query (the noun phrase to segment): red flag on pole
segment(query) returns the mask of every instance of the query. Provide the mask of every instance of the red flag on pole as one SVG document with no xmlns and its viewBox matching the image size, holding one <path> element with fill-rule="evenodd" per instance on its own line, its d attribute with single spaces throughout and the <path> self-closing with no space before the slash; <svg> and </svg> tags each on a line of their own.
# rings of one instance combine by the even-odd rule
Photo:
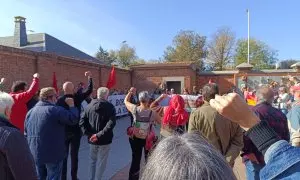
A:
<svg viewBox="0 0 300 180">
<path fill-rule="evenodd" d="M 53 85 L 52 83 L 53 89 L 54 87 L 58 96 L 59 92 L 57 84 L 56 74 L 57 73 L 53 72 Z"/>
<path fill-rule="evenodd" d="M 115 68 L 116 67 L 112 66 L 112 70 L 111 70 L 109 78 L 107 82 L 107 88 L 109 89 L 113 87 L 116 83 L 116 79 Z"/>
</svg>

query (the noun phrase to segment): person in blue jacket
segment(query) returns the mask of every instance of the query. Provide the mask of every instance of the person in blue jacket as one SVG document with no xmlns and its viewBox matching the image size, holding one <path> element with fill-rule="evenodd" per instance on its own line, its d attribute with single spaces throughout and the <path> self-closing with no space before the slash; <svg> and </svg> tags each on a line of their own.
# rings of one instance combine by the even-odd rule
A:
<svg viewBox="0 0 300 180">
<path fill-rule="evenodd" d="M 210 100 L 211 106 L 215 108 L 220 114 L 234 122 L 239 124 L 245 131 L 245 135 L 251 139 L 254 144 L 263 155 L 266 163 L 265 167 L 260 171 L 260 179 L 283 179 L 296 180 L 300 179 L 300 148 L 295 147 L 291 146 L 288 142 L 279 138 L 272 128 L 271 129 L 265 120 L 261 119 L 261 120 L 250 110 L 248 106 L 240 96 L 235 93 L 231 93 L 226 96 L 216 96 L 215 99 Z"/>
<path fill-rule="evenodd" d="M 56 90 L 51 87 L 41 89 L 40 96 L 40 100 L 28 113 L 26 117 L 25 124 L 25 135 L 35 162 L 35 164 L 38 176 L 38 179 L 43 179 L 60 180 L 62 172 L 63 161 L 66 155 L 65 144 L 65 125 L 73 125 L 78 124 L 79 118 L 79 114 L 78 109 L 75 107 L 73 98 L 66 98 L 65 101 L 69 107 L 69 111 L 64 108 L 56 105 L 55 104 L 57 100 Z"/>
</svg>

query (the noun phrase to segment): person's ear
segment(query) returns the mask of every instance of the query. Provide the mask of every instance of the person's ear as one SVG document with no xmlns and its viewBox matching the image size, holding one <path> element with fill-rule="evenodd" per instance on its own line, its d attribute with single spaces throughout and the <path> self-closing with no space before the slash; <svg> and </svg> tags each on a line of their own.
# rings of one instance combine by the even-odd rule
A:
<svg viewBox="0 0 300 180">
<path fill-rule="evenodd" d="M 4 112 L 4 115 L 8 118 L 9 118 L 11 113 L 11 109 L 7 108 L 6 108 Z"/>
</svg>

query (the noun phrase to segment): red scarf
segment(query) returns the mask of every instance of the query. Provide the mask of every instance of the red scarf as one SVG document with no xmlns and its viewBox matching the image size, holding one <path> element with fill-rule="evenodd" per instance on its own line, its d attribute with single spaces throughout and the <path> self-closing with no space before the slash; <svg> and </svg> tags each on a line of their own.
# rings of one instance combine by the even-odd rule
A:
<svg viewBox="0 0 300 180">
<path fill-rule="evenodd" d="M 179 95 L 174 95 L 171 99 L 169 105 L 164 113 L 163 121 L 163 125 L 169 125 L 169 124 L 174 126 L 185 125 L 187 122 L 189 117 L 188 113 L 184 110 L 185 104 L 184 99 Z"/>
</svg>

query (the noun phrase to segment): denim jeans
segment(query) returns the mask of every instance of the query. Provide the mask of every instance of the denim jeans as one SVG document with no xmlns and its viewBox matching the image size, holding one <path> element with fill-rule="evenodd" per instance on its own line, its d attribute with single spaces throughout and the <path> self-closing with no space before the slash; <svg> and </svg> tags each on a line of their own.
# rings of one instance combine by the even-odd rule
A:
<svg viewBox="0 0 300 180">
<path fill-rule="evenodd" d="M 91 143 L 90 148 L 90 165 L 89 180 L 101 180 L 102 177 L 105 170 L 109 153 L 110 147 L 110 145 L 92 145 Z"/>
<path fill-rule="evenodd" d="M 147 149 L 146 151 L 145 148 L 146 141 L 145 139 L 141 139 L 133 137 L 135 138 L 131 139 L 133 138 L 129 138 L 130 145 L 132 150 L 132 160 L 130 169 L 129 174 L 129 180 L 139 180 L 140 163 L 141 161 L 143 149 L 144 149 L 145 159 L 145 161 L 147 161 L 148 153 Z"/>
<path fill-rule="evenodd" d="M 62 172 L 62 180 L 67 180 L 67 168 L 69 151 L 70 149 L 71 163 L 71 174 L 72 180 L 77 180 L 78 162 L 78 157 L 80 145 L 81 136 L 79 135 L 75 135 L 68 138 L 67 138 L 65 143 L 66 147 L 66 151 L 67 151 L 66 157 L 64 160 Z"/>
<path fill-rule="evenodd" d="M 265 166 L 249 161 L 251 160 L 247 160 L 245 163 L 246 169 L 246 176 L 247 180 L 260 180 L 260 174 L 259 176 L 260 170 Z"/>
<path fill-rule="evenodd" d="M 38 180 L 59 180 L 61 179 L 62 169 L 63 161 L 61 161 L 57 163 L 53 163 L 41 164 L 36 163 L 36 168 L 38 176 Z"/>
</svg>

